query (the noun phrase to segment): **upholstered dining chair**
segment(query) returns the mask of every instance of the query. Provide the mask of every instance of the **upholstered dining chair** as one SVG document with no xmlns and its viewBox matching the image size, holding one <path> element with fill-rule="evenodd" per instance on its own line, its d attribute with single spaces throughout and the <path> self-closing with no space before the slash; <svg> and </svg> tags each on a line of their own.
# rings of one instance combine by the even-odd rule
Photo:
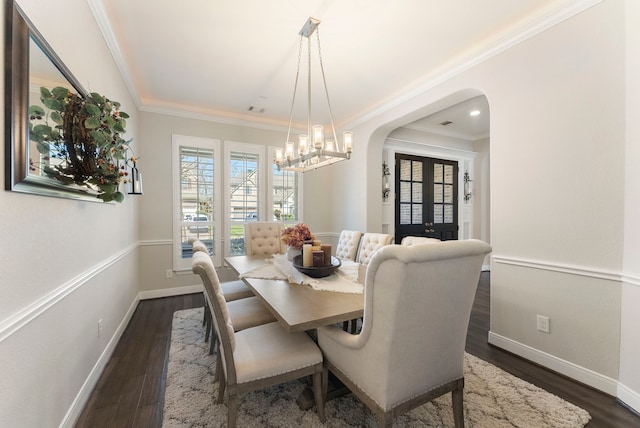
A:
<svg viewBox="0 0 640 428">
<path fill-rule="evenodd" d="M 418 245 L 425 244 L 436 243 L 441 242 L 441 240 L 436 238 L 432 238 L 416 236 L 404 236 L 401 241 L 401 245 L 406 246 Z"/>
<path fill-rule="evenodd" d="M 380 233 L 364 233 L 360 241 L 357 253 L 356 262 L 363 264 L 367 264 L 374 253 L 379 249 L 392 243 L 393 239 L 392 235 Z"/>
<path fill-rule="evenodd" d="M 363 233 L 359 231 L 351 230 L 342 230 L 339 237 L 338 242 L 336 249 L 336 257 L 342 260 L 355 260 L 356 258 L 358 247 Z"/>
<path fill-rule="evenodd" d="M 376 414 L 379 427 L 391 426 L 393 418 L 449 392 L 452 396 L 455 427 L 464 427 L 463 402 L 465 341 L 472 306 L 484 257 L 492 249 L 487 243 L 476 240 L 448 241 L 427 245 L 406 246 L 396 245 L 385 246 L 375 253 L 367 266 L 363 326 L 360 334 L 352 335 L 335 326 L 317 328 L 318 342 L 324 354 L 326 369 L 332 372 L 366 405 Z M 325 371 L 323 388 L 327 380 Z"/>
<path fill-rule="evenodd" d="M 268 256 L 274 254 L 283 253 L 286 251 L 286 247 L 282 241 L 282 233 L 283 227 L 281 223 L 275 222 L 248 222 L 244 224 L 244 233 L 245 251 L 246 255 L 251 255 Z"/>
<path fill-rule="evenodd" d="M 273 322 L 276 320 L 266 307 L 262 304 L 256 296 L 246 298 L 228 302 L 227 307 L 231 321 L 232 320 L 235 331 L 240 331 L 249 328 Z M 211 258 L 201 252 L 197 252 L 193 254 L 192 265 L 192 271 L 200 276 L 205 288 L 205 304 L 212 315 L 211 340 L 210 345 L 209 354 L 213 354 L 215 349 L 215 345 L 220 341 L 215 326 L 215 319 L 211 310 L 211 303 L 212 296 L 210 292 L 207 288 L 207 283 L 212 283 L 215 279 L 222 294 L 220 282 Z M 218 381 L 219 371 L 214 374 L 214 381 Z M 201 267 L 206 265 L 206 270 Z"/>
<path fill-rule="evenodd" d="M 317 409 L 317 414 L 321 421 L 325 421 L 322 387 L 322 353 L 311 337 L 304 332 L 288 333 L 276 322 L 269 323 L 237 331 L 231 312 L 231 302 L 225 301 L 216 272 L 209 257 L 201 256 L 195 253 L 192 267 L 193 271 L 201 275 L 209 300 L 210 309 L 214 316 L 214 325 L 220 340 L 220 344 L 216 366 L 219 382 L 218 403 L 222 403 L 226 392 L 228 413 L 227 427 L 232 428 L 236 426 L 237 412 L 237 395 L 300 378 L 311 376 Z"/>
<path fill-rule="evenodd" d="M 237 300 L 255 296 L 252 290 L 241 280 L 236 280 L 234 281 L 228 281 L 220 283 L 226 301 L 230 302 Z M 205 327 L 205 343 L 209 340 L 210 333 L 214 334 L 212 320 L 212 316 L 207 305 L 205 304 L 203 316 L 203 324 Z M 188 241 L 192 244 L 192 249 L 193 253 L 198 252 L 209 254 L 209 250 L 206 245 L 200 240 L 196 238 L 192 238 Z M 212 340 L 210 347 L 210 353 L 213 353 L 213 349 L 215 345 L 215 340 Z M 208 298 L 205 291 L 204 296 L 205 300 Z M 254 303 L 249 304 L 254 306 Z"/>
</svg>

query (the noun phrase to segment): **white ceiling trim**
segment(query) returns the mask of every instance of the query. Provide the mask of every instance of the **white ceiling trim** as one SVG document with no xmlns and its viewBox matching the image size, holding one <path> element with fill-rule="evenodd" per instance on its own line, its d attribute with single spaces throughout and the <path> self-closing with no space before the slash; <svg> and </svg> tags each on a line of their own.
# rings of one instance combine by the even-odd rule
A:
<svg viewBox="0 0 640 428">
<path fill-rule="evenodd" d="M 409 152 L 413 154 L 428 155 L 436 155 L 443 159 L 458 160 L 463 159 L 470 160 L 477 156 L 478 152 L 472 150 L 468 150 L 417 141 L 395 138 L 391 137 L 387 137 L 383 146 L 385 150 L 389 149 L 398 152 Z"/>
<path fill-rule="evenodd" d="M 102 0 L 86 0 L 95 18 L 99 28 L 124 81 L 125 85 L 131 96 L 138 110 L 140 110 L 143 105 L 133 80 L 128 66 L 122 54 L 120 47 L 114 34 L 106 13 Z"/>
</svg>

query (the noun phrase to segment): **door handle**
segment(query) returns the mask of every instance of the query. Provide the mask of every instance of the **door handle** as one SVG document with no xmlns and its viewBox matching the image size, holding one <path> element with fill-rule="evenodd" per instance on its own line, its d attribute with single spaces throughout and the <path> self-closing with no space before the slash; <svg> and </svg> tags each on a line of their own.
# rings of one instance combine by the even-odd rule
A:
<svg viewBox="0 0 640 428">
<path fill-rule="evenodd" d="M 430 227 L 428 226 L 433 226 L 433 222 L 428 222 L 424 224 L 426 225 L 424 226 Z"/>
<path fill-rule="evenodd" d="M 435 230 L 433 229 L 427 229 L 426 228 L 425 233 L 435 233 Z"/>
</svg>

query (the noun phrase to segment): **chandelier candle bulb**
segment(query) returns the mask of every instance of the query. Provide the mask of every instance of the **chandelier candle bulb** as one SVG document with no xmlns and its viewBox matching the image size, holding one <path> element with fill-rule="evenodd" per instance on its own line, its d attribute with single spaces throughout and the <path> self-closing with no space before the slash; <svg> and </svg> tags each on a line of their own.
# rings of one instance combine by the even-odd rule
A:
<svg viewBox="0 0 640 428">
<path fill-rule="evenodd" d="M 302 134 L 300 135 L 299 136 L 299 152 L 300 156 L 307 154 L 307 136 L 306 134 Z"/>
<path fill-rule="evenodd" d="M 347 131 L 343 133 L 343 144 L 344 152 L 347 153 L 351 153 L 353 149 L 353 134 L 351 131 Z"/>
<path fill-rule="evenodd" d="M 312 267 L 313 262 L 312 255 L 312 245 L 310 244 L 304 244 L 302 250 L 303 267 Z"/>
<path fill-rule="evenodd" d="M 333 139 L 326 139 L 325 144 L 325 149 L 332 152 L 335 151 L 335 143 Z"/>
<path fill-rule="evenodd" d="M 317 150 L 321 150 L 323 149 L 324 141 L 324 130 L 322 125 L 314 125 L 313 128 L 313 144 L 315 149 Z"/>
<path fill-rule="evenodd" d="M 276 149 L 275 150 L 275 157 L 276 163 L 281 163 L 283 159 L 283 150 L 280 148 Z"/>
<path fill-rule="evenodd" d="M 285 156 L 287 160 L 288 161 L 289 161 L 294 158 L 294 143 L 292 142 L 287 142 L 286 145 Z"/>
</svg>

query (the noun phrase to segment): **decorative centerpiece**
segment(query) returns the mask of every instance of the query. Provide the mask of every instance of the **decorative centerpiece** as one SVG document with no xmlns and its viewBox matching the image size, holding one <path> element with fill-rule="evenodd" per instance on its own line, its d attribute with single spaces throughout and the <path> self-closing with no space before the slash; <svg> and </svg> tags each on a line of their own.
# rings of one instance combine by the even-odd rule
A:
<svg viewBox="0 0 640 428">
<path fill-rule="evenodd" d="M 287 247 L 287 257 L 291 262 L 295 256 L 302 254 L 302 250 L 304 243 L 315 240 L 315 235 L 312 233 L 307 225 L 303 223 L 299 223 L 294 226 L 285 228 L 282 232 L 282 241 Z"/>
<path fill-rule="evenodd" d="M 86 98 L 80 96 L 63 87 L 56 87 L 51 90 L 41 86 L 40 91 L 40 100 L 48 110 L 36 104 L 29 107 L 29 135 L 45 162 L 39 166 L 45 175 L 66 185 L 73 184 L 98 191 L 97 197 L 105 202 L 123 202 L 124 194 L 118 190 L 121 183 L 130 181 L 127 166 L 130 161 L 133 170 L 137 173 L 136 158 L 128 154 L 131 140 L 126 140 L 121 137 L 126 131 L 126 120 L 130 115 L 120 110 L 120 103 L 93 92 Z M 30 168 L 35 171 L 36 165 L 31 164 Z"/>
<path fill-rule="evenodd" d="M 330 257 L 330 265 L 314 266 L 305 267 L 303 263 L 303 255 L 296 255 L 293 260 L 293 266 L 299 271 L 304 274 L 314 278 L 321 278 L 326 277 L 330 275 L 337 269 L 341 266 L 341 260 L 334 256 Z"/>
</svg>

